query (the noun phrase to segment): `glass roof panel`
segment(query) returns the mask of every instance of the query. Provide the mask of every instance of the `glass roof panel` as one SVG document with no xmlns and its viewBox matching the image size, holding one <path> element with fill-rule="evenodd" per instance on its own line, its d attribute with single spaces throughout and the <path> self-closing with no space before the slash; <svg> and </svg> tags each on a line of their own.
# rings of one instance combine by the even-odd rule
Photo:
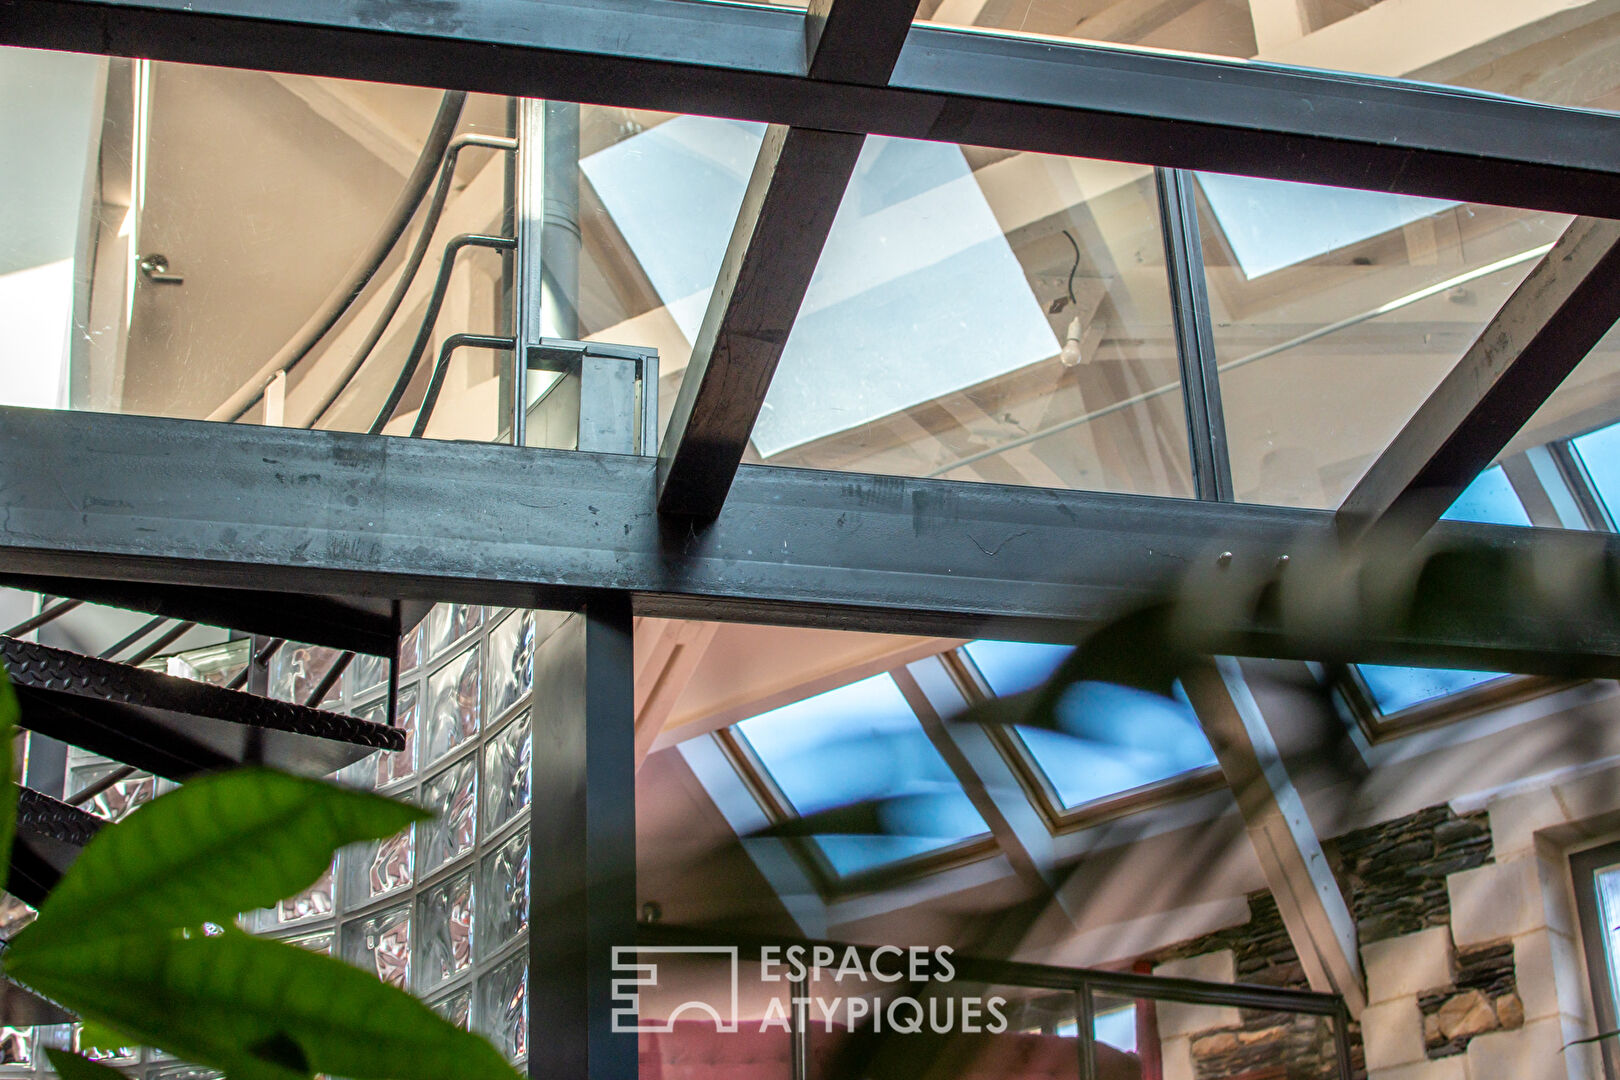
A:
<svg viewBox="0 0 1620 1080">
<path fill-rule="evenodd" d="M 1537 0 L 1476 3 L 1460 9 L 1452 0 L 1188 0 L 1146 4 L 1131 0 L 922 0 L 917 19 L 948 26 L 1275 62 L 1286 65 L 1410 79 L 1489 91 L 1549 103 L 1607 109 L 1620 108 L 1620 72 L 1608 59 L 1620 37 L 1620 14 L 1612 4 Z"/>
<path fill-rule="evenodd" d="M 1456 362 L 1569 221 L 1566 216 L 1266 180 L 1199 174 L 1199 208 L 1214 333 L 1235 490 L 1239 501 L 1335 509 Z"/>
<path fill-rule="evenodd" d="M 1620 424 L 1612 424 L 1573 439 L 1571 447 L 1590 479 L 1595 492 L 1612 520 L 1620 517 Z"/>
<path fill-rule="evenodd" d="M 1442 517 L 1447 520 L 1465 521 L 1516 526 L 1531 526 L 1531 521 L 1522 502 L 1501 466 L 1493 465 L 1482 472 L 1459 496 Z"/>
<path fill-rule="evenodd" d="M 836 874 L 846 876 L 944 848 L 985 833 L 987 829 L 891 677 L 885 674 L 850 684 L 742 721 L 735 726 L 793 810 L 804 816 L 869 800 L 906 796 L 916 797 L 883 809 L 890 836 L 830 836 L 817 839 Z"/>
<path fill-rule="evenodd" d="M 1064 810 L 1113 796 L 1215 764 L 1213 753 L 1189 704 L 1180 696 L 1174 701 L 1143 690 L 1088 681 L 1072 687 L 1061 700 L 1056 731 L 1018 726 L 1016 733 L 1056 793 Z M 1065 646 L 980 640 L 962 647 L 997 696 L 1027 690 L 1045 680 L 1072 649 Z"/>
<path fill-rule="evenodd" d="M 1164 494 L 1191 494 L 1178 375 L 1152 171 L 1143 167 L 873 136 L 867 140 L 755 428 L 747 460 L 784 465 Z M 677 341 L 660 352 L 667 379 L 679 372 L 703 317 L 763 129 L 740 121 L 685 116 L 635 134 L 585 159 L 581 171 L 664 307 Z"/>
</svg>

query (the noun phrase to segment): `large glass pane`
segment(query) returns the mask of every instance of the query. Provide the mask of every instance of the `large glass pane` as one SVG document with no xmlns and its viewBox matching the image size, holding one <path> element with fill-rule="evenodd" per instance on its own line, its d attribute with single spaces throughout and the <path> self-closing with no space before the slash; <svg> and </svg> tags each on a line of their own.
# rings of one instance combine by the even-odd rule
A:
<svg viewBox="0 0 1620 1080">
<path fill-rule="evenodd" d="M 1093 995 L 1096 1074 L 1100 1077 L 1134 1078 L 1147 1075 L 1150 1061 L 1159 1065 L 1152 1075 L 1210 1078 L 1273 1077 L 1282 1080 L 1332 1080 L 1339 1077 L 1334 1021 L 1325 1016 L 1225 1005 L 1188 1004 L 1163 998 L 1127 998 L 1098 993 Z"/>
<path fill-rule="evenodd" d="M 1569 221 L 1560 215 L 1212 174 L 1198 175 L 1201 226 L 1235 492 L 1241 501 L 1335 509 L 1460 357 Z"/>
<path fill-rule="evenodd" d="M 1607 3 L 1572 4 L 1543 0 L 1458 7 L 1447 0 L 1290 0 L 1280 3 L 1251 0 L 1207 0 L 1147 5 L 1125 0 L 923 0 L 918 19 L 953 26 L 1199 53 L 1450 84 L 1554 103 L 1609 109 L 1620 107 L 1620 76 L 1608 59 L 1620 37 L 1620 15 Z"/>
<path fill-rule="evenodd" d="M 26 404 L 201 418 L 212 414 L 296 338 L 379 233 L 420 152 L 444 95 L 433 89 L 139 60 L 8 49 L 0 53 L 1 159 L 29 163 L 0 175 L 0 300 L 1 401 Z M 279 423 L 366 430 L 401 370 L 423 318 L 445 241 L 458 233 L 499 233 L 508 199 L 505 152 L 470 146 L 462 154 L 428 258 L 353 382 L 344 380 L 385 311 L 416 231 L 386 259 L 345 316 L 288 374 Z M 508 261 L 498 252 L 475 247 L 459 257 L 432 338 L 389 431 L 408 430 L 442 339 L 455 332 L 506 333 Z M 429 434 L 491 440 L 499 431 L 503 354 L 465 350 L 456 355 Z M 457 132 L 503 135 L 509 130 L 508 99 L 469 94 L 458 118 Z M 266 408 L 255 403 L 244 419 L 262 422 Z"/>
<path fill-rule="evenodd" d="M 1152 172 L 1144 167 L 873 136 L 866 142 L 753 433 L 750 459 L 772 464 L 1066 487 L 1178 494 L 1190 492 L 1163 252 Z M 582 171 L 686 342 L 697 334 L 761 139 L 760 125 L 684 115 L 648 128 L 584 159 Z M 681 363 L 663 355 L 665 372 Z"/>
<path fill-rule="evenodd" d="M 906 797 L 884 806 L 889 835 L 821 836 L 816 841 L 835 875 L 848 876 L 947 847 L 986 832 L 986 826 L 937 751 L 928 740 L 914 712 L 890 677 L 882 674 L 743 721 L 735 727 L 794 811 L 804 815 L 870 800 Z"/>
</svg>

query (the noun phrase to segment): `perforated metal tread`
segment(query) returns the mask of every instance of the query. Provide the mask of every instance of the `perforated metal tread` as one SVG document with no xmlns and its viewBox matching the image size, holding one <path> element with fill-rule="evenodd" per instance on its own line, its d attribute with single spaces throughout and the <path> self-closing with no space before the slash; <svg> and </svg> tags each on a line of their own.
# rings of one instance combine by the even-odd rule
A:
<svg viewBox="0 0 1620 1080">
<path fill-rule="evenodd" d="M 22 787 L 19 791 L 16 831 L 7 890 L 36 908 L 55 886 L 86 844 L 105 823 L 102 819 L 30 788 Z"/>
<path fill-rule="evenodd" d="M 397 751 L 405 747 L 404 731 L 379 724 L 0 636 L 0 655 L 18 692 L 23 727 L 174 780 L 246 763 L 260 763 L 311 775 L 326 775 L 376 750 Z"/>
<path fill-rule="evenodd" d="M 106 822 L 96 815 L 27 787 L 20 787 L 17 814 L 17 835 L 22 836 L 40 836 L 76 847 L 83 847 Z"/>
</svg>

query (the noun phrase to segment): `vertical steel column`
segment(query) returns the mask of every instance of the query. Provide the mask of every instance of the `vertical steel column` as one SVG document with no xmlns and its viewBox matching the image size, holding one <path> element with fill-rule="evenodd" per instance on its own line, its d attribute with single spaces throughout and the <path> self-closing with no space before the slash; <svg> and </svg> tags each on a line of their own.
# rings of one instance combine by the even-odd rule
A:
<svg viewBox="0 0 1620 1080">
<path fill-rule="evenodd" d="M 544 103 L 542 240 L 543 262 L 541 278 L 541 322 L 543 335 L 571 340 L 579 338 L 579 262 L 581 243 L 578 176 L 580 125 L 580 105 L 568 102 L 548 101 Z"/>
<path fill-rule="evenodd" d="M 633 672 L 631 609 L 625 593 L 594 594 L 579 611 L 569 614 L 536 645 L 534 660 L 529 999 L 530 1041 L 529 1076 L 537 1080 L 636 1080 L 637 1036 L 612 1031 L 613 947 L 634 945 L 636 932 Z"/>
<path fill-rule="evenodd" d="M 1078 1080 L 1097 1080 L 1095 1045 L 1095 1011 L 1092 987 L 1083 980 L 1075 993 L 1077 1032 L 1076 1044 L 1079 1057 Z"/>
<path fill-rule="evenodd" d="M 1219 381 L 1192 172 L 1158 167 L 1155 171 L 1185 409 L 1196 494 L 1200 499 L 1229 502 L 1234 499 Z"/>
<path fill-rule="evenodd" d="M 528 381 L 528 351 L 541 340 L 542 252 L 544 204 L 544 170 L 545 102 L 526 98 L 517 101 L 516 133 L 519 141 L 515 181 L 515 235 L 518 240 L 513 293 L 513 327 L 516 346 L 513 352 L 512 409 L 512 444 L 527 445 Z"/>
</svg>

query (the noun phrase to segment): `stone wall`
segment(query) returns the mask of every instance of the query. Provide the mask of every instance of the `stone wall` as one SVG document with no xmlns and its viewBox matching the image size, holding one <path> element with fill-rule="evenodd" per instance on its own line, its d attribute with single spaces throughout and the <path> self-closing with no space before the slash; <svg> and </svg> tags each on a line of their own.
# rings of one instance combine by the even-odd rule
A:
<svg viewBox="0 0 1620 1080">
<path fill-rule="evenodd" d="M 1492 818 L 1485 812 L 1460 815 L 1441 805 L 1325 843 L 1357 923 L 1370 1004 L 1359 1025 L 1352 1025 L 1352 1056 L 1358 1075 L 1405 1080 L 1462 1080 L 1467 1047 L 1476 1036 L 1521 1028 L 1526 1020 L 1518 991 L 1513 941 L 1454 939 L 1451 930 L 1456 874 L 1463 880 L 1493 866 Z M 1314 1019 L 1238 1010 L 1180 1008 L 1172 1031 L 1161 1028 L 1167 1080 L 1259 1080 L 1264 1077 L 1313 1078 L 1333 1075 L 1333 1049 L 1328 1025 Z M 1157 973 L 1299 988 L 1308 984 L 1271 894 L 1261 891 L 1250 896 L 1250 922 L 1177 944 L 1151 958 Z"/>
</svg>

